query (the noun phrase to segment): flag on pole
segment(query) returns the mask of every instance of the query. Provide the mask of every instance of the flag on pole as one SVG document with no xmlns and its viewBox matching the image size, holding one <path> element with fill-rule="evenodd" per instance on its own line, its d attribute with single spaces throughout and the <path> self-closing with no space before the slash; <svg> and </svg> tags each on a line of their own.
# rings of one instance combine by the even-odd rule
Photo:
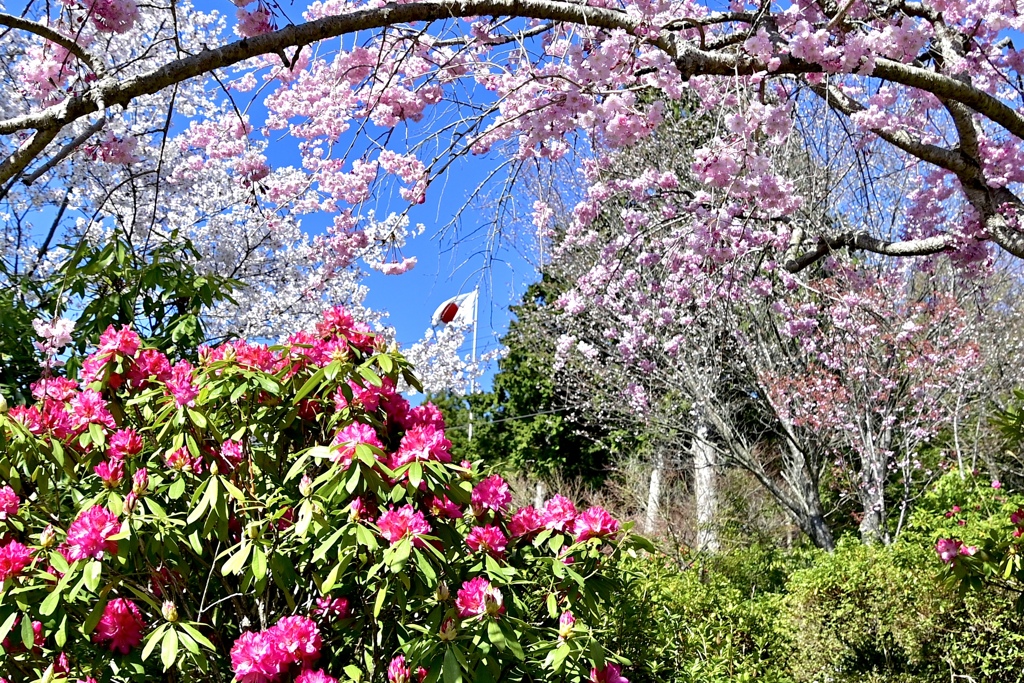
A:
<svg viewBox="0 0 1024 683">
<path fill-rule="evenodd" d="M 432 326 L 453 324 L 464 325 L 472 325 L 475 321 L 477 290 L 468 293 L 460 294 L 441 303 L 435 311 L 432 317 Z"/>
</svg>

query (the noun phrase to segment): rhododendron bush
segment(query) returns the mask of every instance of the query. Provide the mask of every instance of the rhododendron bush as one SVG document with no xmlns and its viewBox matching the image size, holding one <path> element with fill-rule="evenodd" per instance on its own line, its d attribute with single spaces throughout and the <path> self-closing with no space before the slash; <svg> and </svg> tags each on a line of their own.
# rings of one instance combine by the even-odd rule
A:
<svg viewBox="0 0 1024 683">
<path fill-rule="evenodd" d="M 329 311 L 313 332 L 296 333 L 278 347 L 238 341 L 200 350 L 198 362 L 170 361 L 157 349 L 147 348 L 130 328 L 108 329 L 75 378 L 50 372 L 32 387 L 35 403 L 11 407 L 1 416 L 0 555 L 0 669 L 7 680 L 236 680 L 245 683 L 357 681 L 560 680 L 623 681 L 621 663 L 602 645 L 599 624 L 615 586 L 602 567 L 646 544 L 601 508 L 580 509 L 557 495 L 542 509 L 512 509 L 508 483 L 453 460 L 441 415 L 431 404 L 412 406 L 395 390 L 400 382 L 417 385 L 407 360 L 340 308 Z"/>
</svg>

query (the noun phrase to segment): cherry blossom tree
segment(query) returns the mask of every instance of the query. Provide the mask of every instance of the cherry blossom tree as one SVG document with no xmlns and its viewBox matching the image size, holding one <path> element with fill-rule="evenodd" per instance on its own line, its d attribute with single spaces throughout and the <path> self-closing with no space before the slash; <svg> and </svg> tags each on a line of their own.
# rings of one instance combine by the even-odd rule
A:
<svg viewBox="0 0 1024 683">
<path fill-rule="evenodd" d="M 706 104 L 733 102 L 739 109 L 697 154 L 703 191 L 674 197 L 676 210 L 699 214 L 713 195 L 725 195 L 727 207 L 711 231 L 727 233 L 752 218 L 783 219 L 805 202 L 775 161 L 775 150 L 823 118 L 846 133 L 817 147 L 825 163 L 838 160 L 844 147 L 900 163 L 917 187 L 903 196 L 884 230 L 869 217 L 830 221 L 814 230 L 771 223 L 779 265 L 795 271 L 844 246 L 896 256 L 953 252 L 968 263 L 986 259 L 988 244 L 1024 256 L 1024 241 L 1017 227 L 1020 144 L 1024 129 L 1017 75 L 1021 59 L 1011 36 L 1024 22 L 1013 2 L 801 2 L 785 5 L 733 3 L 723 11 L 698 2 L 571 3 L 554 0 L 436 0 L 395 4 L 316 1 L 299 18 L 271 3 L 241 3 L 236 20 L 202 13 L 180 3 L 139 6 L 134 0 L 56 4 L 30 2 L 1 16 L 6 73 L 0 124 L 0 191 L 10 203 L 27 201 L 26 183 L 59 205 L 64 190 L 99 204 L 102 194 L 71 182 L 103 163 L 147 173 L 156 182 L 150 195 L 117 202 L 121 207 L 164 206 L 164 184 L 177 181 L 192 190 L 196 177 L 226 173 L 235 200 L 215 202 L 203 211 L 221 220 L 246 222 L 230 208 L 243 203 L 267 217 L 266 231 L 299 241 L 291 222 L 316 207 L 335 214 L 326 236 L 296 250 L 315 255 L 323 270 L 311 279 L 314 289 L 349 264 L 372 239 L 364 204 L 375 188 L 390 183 L 410 205 L 424 201 L 429 185 L 463 154 L 506 150 L 494 173 L 516 169 L 529 160 L 563 158 L 578 137 L 616 150 L 655 132 L 670 103 L 691 92 Z M 283 136 L 298 144 L 297 165 L 269 164 L 266 147 Z M 576 211 L 585 230 L 594 204 L 606 201 L 608 188 L 594 187 Z M 726 261 L 745 251 L 745 240 L 729 240 L 713 254 Z M 636 192 L 673 194 L 670 178 L 633 187 Z M 168 134 L 176 115 L 193 119 L 188 131 L 173 140 Z M 180 164 L 164 165 L 167 155 L 186 155 Z M 388 270 L 403 270 L 412 264 L 401 257 Z M 254 242 L 276 248 L 273 235 Z"/>
</svg>

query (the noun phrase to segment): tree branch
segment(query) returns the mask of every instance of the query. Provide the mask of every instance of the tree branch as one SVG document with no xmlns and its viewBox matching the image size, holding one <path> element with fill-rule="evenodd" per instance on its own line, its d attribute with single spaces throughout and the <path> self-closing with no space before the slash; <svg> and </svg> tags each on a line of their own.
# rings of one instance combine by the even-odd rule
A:
<svg viewBox="0 0 1024 683">
<path fill-rule="evenodd" d="M 921 239 L 894 241 L 881 240 L 861 231 L 848 231 L 837 235 L 819 238 L 815 248 L 799 257 L 795 256 L 795 245 L 788 251 L 784 266 L 787 271 L 795 273 L 800 271 L 833 252 L 843 248 L 866 251 L 886 256 L 901 257 L 931 255 L 943 252 L 953 247 L 953 238 L 948 235 L 939 235 Z"/>
<path fill-rule="evenodd" d="M 96 133 L 100 131 L 106 124 L 106 118 L 101 118 L 91 125 L 82 133 L 68 143 L 49 160 L 24 178 L 22 182 L 27 186 L 30 185 L 41 176 L 50 170 L 59 163 L 78 147 L 83 144 Z"/>
<path fill-rule="evenodd" d="M 87 66 L 98 76 L 102 77 L 105 73 L 102 67 L 84 49 L 80 44 L 45 25 L 38 22 L 5 13 L 0 12 L 0 25 L 22 30 L 32 33 L 65 48 Z"/>
</svg>

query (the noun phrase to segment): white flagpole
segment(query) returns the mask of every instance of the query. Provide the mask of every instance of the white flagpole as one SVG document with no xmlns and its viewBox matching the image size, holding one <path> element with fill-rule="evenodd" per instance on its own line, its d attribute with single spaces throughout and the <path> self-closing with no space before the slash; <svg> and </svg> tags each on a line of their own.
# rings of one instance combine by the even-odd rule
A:
<svg viewBox="0 0 1024 683">
<path fill-rule="evenodd" d="M 472 348 L 472 363 L 475 370 L 475 366 L 477 359 L 477 340 L 478 318 L 478 301 L 479 297 L 478 290 L 475 290 L 474 295 L 473 325 Z M 474 417 L 471 405 L 469 412 L 468 437 L 472 443 L 473 435 Z M 475 380 L 473 375 L 471 375 L 469 385 L 469 394 L 472 395 L 475 388 Z"/>
</svg>

